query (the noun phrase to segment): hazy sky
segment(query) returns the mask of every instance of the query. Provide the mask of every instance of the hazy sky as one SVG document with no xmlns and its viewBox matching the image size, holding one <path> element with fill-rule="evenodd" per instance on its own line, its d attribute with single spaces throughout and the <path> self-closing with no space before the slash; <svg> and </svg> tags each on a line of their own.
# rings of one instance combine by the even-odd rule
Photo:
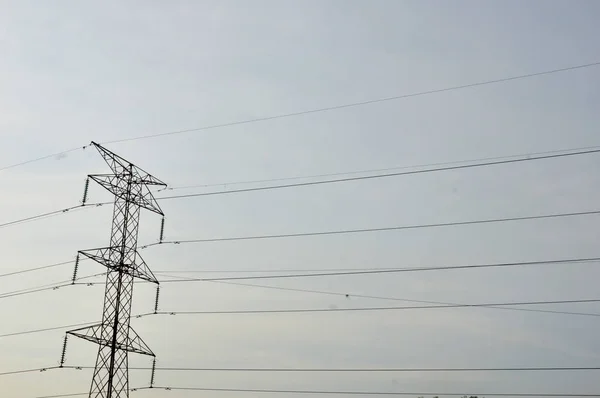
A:
<svg viewBox="0 0 600 398">
<path fill-rule="evenodd" d="M 399 0 L 199 1 L 158 2 L 0 1 L 0 167 L 88 144 L 189 129 L 442 88 L 600 61 L 600 1 L 403 1 Z M 173 186 L 225 183 L 417 165 L 599 145 L 600 66 L 568 72 L 333 111 L 106 145 Z M 132 320 L 132 325 L 156 353 L 159 367 L 289 368 L 599 366 L 598 318 L 483 308 L 404 311 L 158 316 Z M 380 227 L 593 210 L 600 207 L 600 155 L 590 155 L 474 169 L 308 187 L 164 201 L 167 240 L 174 240 Z M 360 269 L 529 261 L 598 256 L 598 216 L 362 234 L 151 247 L 141 253 L 154 271 Z M 464 303 L 598 299 L 596 263 L 512 268 L 254 281 L 258 285 L 347 293 L 349 297 L 214 283 L 164 284 L 159 309 L 177 311 L 403 306 L 411 303 L 353 297 L 359 295 Z M 596 372 L 506 373 L 179 373 L 158 371 L 156 385 L 219 388 L 407 392 L 510 393 L 599 393 Z M 86 174 L 109 171 L 98 154 L 90 148 L 0 172 L 0 223 L 79 204 Z M 0 229 L 3 253 L 0 274 L 73 259 L 78 250 L 108 245 L 112 209 L 106 206 Z M 77 286 L 0 300 L 0 334 L 100 320 L 103 287 Z M 0 372 L 57 365 L 65 329 L 0 339 Z M 0 377 L 1 396 L 22 398 L 89 391 L 91 371 L 64 370 Z M 68 280 L 72 275 L 72 264 L 33 273 L 0 278 L 0 293 Z M 82 340 L 70 339 L 66 364 L 93 367 L 97 347 Z M 131 397 L 251 397 L 265 394 L 141 391 Z M 157 241 L 161 218 L 146 211 L 141 218 L 141 244 Z M 154 288 L 140 284 L 134 291 L 134 314 L 153 309 Z M 551 310 L 600 313 L 600 304 L 537 306 Z M 148 385 L 149 371 L 131 371 L 131 387 Z M 99 186 L 90 186 L 90 202 L 111 200 Z M 186 193 L 255 186 L 263 183 L 172 191 Z M 80 276 L 103 272 L 101 265 L 83 262 Z M 131 365 L 149 367 L 149 358 L 131 355 Z"/>
</svg>

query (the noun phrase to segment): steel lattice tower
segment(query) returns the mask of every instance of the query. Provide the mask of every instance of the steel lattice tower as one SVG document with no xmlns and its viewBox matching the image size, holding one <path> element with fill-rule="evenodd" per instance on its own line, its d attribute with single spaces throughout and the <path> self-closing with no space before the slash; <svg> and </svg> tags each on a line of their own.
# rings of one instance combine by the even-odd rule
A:
<svg viewBox="0 0 600 398">
<path fill-rule="evenodd" d="M 112 170 L 112 174 L 89 175 L 88 178 L 96 182 L 113 194 L 115 198 L 110 243 L 109 247 L 80 251 L 78 257 L 82 255 L 107 267 L 107 272 L 102 322 L 96 325 L 70 331 L 66 333 L 96 343 L 99 347 L 89 397 L 98 398 L 116 398 L 129 397 L 128 364 L 128 353 L 132 352 L 155 357 L 154 353 L 130 326 L 133 285 L 134 277 L 158 284 L 157 280 L 137 251 L 140 209 L 144 208 L 160 215 L 163 213 L 148 186 L 166 186 L 166 184 L 119 156 L 96 143 L 92 142 Z M 83 201 L 87 196 L 87 182 Z M 73 281 L 77 271 L 77 260 Z"/>
</svg>

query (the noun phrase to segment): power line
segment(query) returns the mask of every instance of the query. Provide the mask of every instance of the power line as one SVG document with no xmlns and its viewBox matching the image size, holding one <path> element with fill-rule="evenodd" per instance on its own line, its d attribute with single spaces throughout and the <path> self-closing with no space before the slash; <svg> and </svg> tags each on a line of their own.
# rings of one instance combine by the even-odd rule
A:
<svg viewBox="0 0 600 398">
<path fill-rule="evenodd" d="M 65 286 L 71 285 L 71 279 L 67 280 L 63 280 L 49 284 L 40 285 L 27 288 L 21 289 L 5 292 L 0 292 L 0 299 L 3 298 L 17 296 L 30 293 L 47 290 L 58 289 Z"/>
<path fill-rule="evenodd" d="M 363 176 L 320 181 L 313 181 L 301 183 L 249 188 L 233 190 L 200 193 L 180 195 L 167 196 L 156 198 L 158 200 L 165 200 L 207 196 L 278 189 L 306 186 L 329 184 L 371 179 L 392 177 L 397 176 L 435 172 L 495 165 L 538 160 L 580 155 L 599 153 L 600 149 L 592 149 L 566 153 L 556 153 L 534 157 L 529 156 L 520 158 L 498 161 L 475 163 L 464 165 L 435 168 L 420 170 Z M 107 202 L 98 202 L 100 203 L 84 204 L 70 207 L 23 218 L 0 224 L 0 228 L 52 217 L 75 210 L 92 207 L 97 207 L 111 203 Z M 355 231 L 358 232 L 370 232 L 368 231 Z"/>
<path fill-rule="evenodd" d="M 577 258 L 554 260 L 546 260 L 522 262 L 512 262 L 479 264 L 475 264 L 448 266 L 420 267 L 416 268 L 401 268 L 382 270 L 352 271 L 344 272 L 311 273 L 301 274 L 266 275 L 258 276 L 223 277 L 217 278 L 186 278 L 176 277 L 179 279 L 167 280 L 162 280 L 161 283 L 205 282 L 212 281 L 250 280 L 271 279 L 303 278 L 354 275 L 383 274 L 409 272 L 423 272 L 447 270 L 481 269 L 484 268 L 501 268 L 523 266 L 582 263 L 595 262 L 600 261 L 600 257 L 593 257 L 591 258 Z"/>
<path fill-rule="evenodd" d="M 60 152 L 47 155 L 41 157 L 35 158 L 10 165 L 1 167 L 0 171 L 2 171 L 32 163 L 50 158 L 55 157 L 59 157 L 67 154 L 81 149 L 85 149 L 85 145 L 84 147 L 79 147 L 70 149 Z"/>
<path fill-rule="evenodd" d="M 397 307 L 388 307 L 356 309 L 311 309 L 289 310 L 229 311 L 189 312 L 166 312 L 148 313 L 136 315 L 132 315 L 132 318 L 138 318 L 147 317 L 153 315 L 164 315 L 179 314 L 183 315 L 218 314 L 251 313 L 280 312 L 318 312 L 363 311 L 390 310 L 404 310 L 433 309 L 456 308 L 474 308 L 498 306 L 523 305 L 561 304 L 574 303 L 583 303 L 600 302 L 600 300 L 575 300 L 547 301 L 512 303 L 478 304 L 468 304 L 452 305 Z M 25 331 L 8 333 L 0 335 L 0 338 L 12 337 L 49 331 L 62 330 L 75 327 L 91 326 L 96 322 L 87 322 L 85 323 L 71 324 Z"/>
<path fill-rule="evenodd" d="M 388 372 L 403 373 L 414 373 L 418 372 L 422 373 L 449 372 L 545 372 L 568 371 L 599 371 L 600 367 L 515 367 L 493 368 L 480 368 L 476 367 L 466 368 L 222 368 L 200 367 L 129 367 L 129 370 L 151 370 L 175 372 L 262 372 L 285 373 L 312 373 L 310 372 L 335 373 L 351 372 L 360 373 L 384 373 Z M 94 369 L 90 366 L 64 366 L 65 369 Z"/>
<path fill-rule="evenodd" d="M 155 271 L 155 274 L 167 277 L 178 278 L 185 280 L 197 280 L 172 274 L 243 274 L 253 274 L 262 273 L 266 274 L 277 273 L 288 273 L 292 272 L 296 273 L 343 272 L 385 271 L 394 271 L 401 269 L 421 269 L 419 268 L 378 267 L 370 267 L 366 268 L 297 268 L 293 269 L 289 268 L 275 269 L 249 269 L 219 270 L 215 269 L 205 270 L 163 270 Z M 588 263 L 597 262 L 593 257 L 592 259 L 583 261 L 576 260 L 572 262 L 583 263 Z M 539 263 L 548 264 L 548 261 L 542 261 Z M 518 263 L 525 265 L 530 263 L 524 262 L 526 263 Z M 560 260 L 555 260 L 559 263 L 563 262 Z M 258 286 L 256 285 L 247 285 L 250 286 Z M 550 259 L 551 263 L 554 261 Z"/>
<path fill-rule="evenodd" d="M 81 323 L 65 325 L 43 328 L 30 330 L 3 334 L 0 335 L 0 338 L 12 337 L 17 336 L 32 334 L 40 333 L 49 331 L 62 330 L 77 327 L 91 326 L 92 325 L 97 324 L 97 322 L 84 322 L 86 323 Z M 133 315 L 132 318 L 134 317 L 149 316 L 149 314 L 142 314 L 137 316 Z"/>
<path fill-rule="evenodd" d="M 399 269 L 396 267 L 371 267 L 369 268 L 322 268 L 302 269 L 298 268 L 294 269 L 250 269 L 246 270 L 242 269 L 228 270 L 219 270 L 215 269 L 207 270 L 164 270 L 156 271 L 153 273 L 175 278 L 175 276 L 167 274 L 192 274 L 196 273 L 215 274 L 243 274 L 266 273 L 301 272 L 321 272 L 325 271 L 330 272 L 359 271 L 392 270 Z"/>
<path fill-rule="evenodd" d="M 213 271 L 192 270 L 188 271 L 156 271 L 155 274 L 177 279 L 169 280 L 162 280 L 161 283 L 192 282 L 221 282 L 235 280 L 272 279 L 314 277 L 336 276 L 391 273 L 437 271 L 446 270 L 457 270 L 487 268 L 498 268 L 543 265 L 578 264 L 584 264 L 600 262 L 600 257 L 592 257 L 588 258 L 570 258 L 566 259 L 510 262 L 458 265 L 453 266 L 411 267 L 400 268 L 396 267 L 366 268 L 310 269 L 249 270 Z M 299 272 L 299 274 L 268 275 L 233 277 L 201 278 L 189 278 L 169 274 L 173 273 L 189 273 L 268 273 Z M 63 283 L 72 282 L 71 279 L 51 284 L 33 287 L 4 293 L 0 293 L 0 297 L 6 294 L 17 293 L 33 289 L 49 287 L 62 287 Z M 268 286 L 243 284 L 236 285 L 260 287 L 274 289 L 332 294 L 336 293 Z M 37 270 L 72 263 L 72 260 L 16 272 L 15 273 L 31 272 Z M 106 273 L 99 273 L 75 279 L 82 280 L 104 275 Z M 355 297 L 375 298 L 379 297 L 351 294 Z M 90 286 L 96 283 L 84 283 Z M 325 270 L 329 272 L 312 272 Z M 13 273 L 0 276 L 12 275 Z M 344 296 L 345 293 L 338 293 Z"/>
<path fill-rule="evenodd" d="M 87 323 L 82 323 L 66 325 L 37 329 L 25 331 L 8 333 L 0 335 L 0 338 L 10 337 L 37 333 L 49 331 L 62 330 L 74 327 L 90 326 L 91 325 L 96 324 L 96 322 L 85 322 Z"/>
<path fill-rule="evenodd" d="M 254 287 L 277 290 L 299 292 L 321 294 L 340 296 L 348 298 L 355 297 L 373 299 L 412 302 L 426 304 L 434 304 L 447 306 L 450 305 L 462 305 L 455 303 L 449 302 L 422 300 L 417 300 L 389 297 L 365 295 L 350 293 L 345 293 L 307 289 L 291 288 L 283 287 L 230 282 L 215 280 L 204 280 L 207 282 L 219 283 L 240 286 Z M 487 308 L 501 310 L 544 313 L 581 316 L 596 317 L 600 317 L 599 313 L 576 312 L 570 311 L 548 310 L 524 308 L 487 306 L 481 308 Z M 545 262 L 531 262 L 529 263 L 505 263 L 504 265 L 510 264 L 515 265 L 553 264 Z M 184 277 L 175 277 L 183 281 L 199 281 L 196 279 L 188 279 Z M 412 269 L 395 269 L 399 271 Z M 561 264 L 559 262 L 554 264 Z"/>
<path fill-rule="evenodd" d="M 41 292 L 45 291 L 49 291 L 58 290 L 62 288 L 67 287 L 79 285 L 93 286 L 93 283 L 64 283 L 62 284 L 54 284 L 42 285 L 41 287 L 31 288 L 24 289 L 5 293 L 0 295 L 0 299 L 22 296 Z"/>
<path fill-rule="evenodd" d="M 246 389 L 224 388 L 179 387 L 154 386 L 135 389 L 131 391 L 148 390 L 148 389 L 172 391 L 178 390 L 181 391 L 200 391 L 223 392 L 271 393 L 290 394 L 325 395 L 371 395 L 396 396 L 400 395 L 407 396 L 462 396 L 466 395 L 506 397 L 600 397 L 600 394 L 580 394 L 532 393 L 459 393 L 437 392 L 385 392 L 363 391 L 338 391 L 316 390 L 287 390 L 265 389 Z M 45 398 L 51 397 L 41 397 Z"/>
<path fill-rule="evenodd" d="M 155 199 L 162 200 L 177 199 L 228 194 L 269 190 L 318 185 L 339 183 L 364 180 L 376 179 L 419 174 L 446 171 L 501 165 L 515 163 L 575 156 L 598 153 L 600 149 L 593 149 L 582 151 L 545 155 L 531 157 L 531 156 L 513 159 L 483 162 L 466 164 L 467 165 L 450 166 L 408 171 L 376 174 L 366 176 L 350 177 L 335 179 L 288 184 L 276 185 L 261 187 L 244 188 L 240 189 L 177 195 L 158 197 Z"/>
<path fill-rule="evenodd" d="M 56 263 L 48 265 L 36 267 L 18 271 L 11 272 L 3 274 L 0 274 L 0 278 L 32 272 L 46 269 L 53 268 L 73 263 L 73 261 L 63 261 L 65 262 Z"/>
<path fill-rule="evenodd" d="M 44 291 L 57 290 L 61 288 L 66 287 L 77 285 L 84 285 L 91 286 L 94 284 L 88 283 L 73 283 L 73 279 L 69 279 L 49 284 L 22 289 L 8 292 L 0 293 L 0 299 L 8 298 L 36 293 Z M 104 275 L 106 274 L 104 273 L 95 274 L 75 279 L 77 280 L 81 280 L 93 278 Z"/>
<path fill-rule="evenodd" d="M 322 113 L 331 111 L 403 99 L 464 89 L 487 85 L 495 84 L 534 77 L 599 66 L 600 62 L 595 62 L 591 63 L 583 64 L 563 68 L 518 75 L 502 78 L 471 83 L 462 85 L 452 86 L 439 89 L 429 90 L 358 102 L 342 104 L 332 106 L 276 115 L 212 125 L 189 129 L 146 135 L 103 142 L 103 144 L 120 143 L 161 137 L 214 129 L 233 126 L 299 116 L 318 113 Z"/>
<path fill-rule="evenodd" d="M 226 241 L 281 238 L 312 236 L 357 233 L 398 230 L 453 226 L 515 221 L 577 216 L 600 214 L 600 211 L 589 211 L 585 212 L 561 213 L 532 216 L 465 221 L 448 223 L 426 224 L 402 226 L 365 229 L 361 229 L 334 231 L 327 231 L 303 233 L 238 237 L 186 240 L 184 241 L 165 241 L 161 243 L 155 243 L 144 246 L 147 247 L 162 244 L 196 243 Z M 198 279 L 199 281 L 218 280 L 236 280 L 304 277 L 370 273 L 397 272 L 413 272 L 419 269 L 388 269 L 390 270 L 366 271 L 357 271 L 345 273 L 328 273 L 293 275 L 285 275 L 224 278 Z M 552 262 L 574 262 L 597 261 L 598 257 L 594 259 L 558 260 Z M 493 266 L 510 266 L 508 265 L 477 265 L 475 266 L 464 266 L 461 268 L 477 268 Z M 64 262 L 36 268 L 39 269 L 48 268 L 64 264 L 69 262 Z M 31 269 L 17 272 L 30 272 L 36 269 Z M 455 267 L 443 267 L 444 269 L 457 268 Z M 27 217 L 28 221 L 34 217 Z M 1 276 L 8 276 L 9 274 L 0 275 Z M 434 267 L 437 269 L 442 267 Z"/>
<path fill-rule="evenodd" d="M 98 207 L 103 205 L 105 203 L 97 203 L 93 204 L 87 204 L 74 206 L 62 209 L 27 217 L 20 219 L 7 222 L 0 224 L 0 228 L 2 228 L 15 225 L 33 221 L 41 219 L 48 218 L 69 212 L 75 210 L 92 207 Z"/>
<path fill-rule="evenodd" d="M 0 295 L 0 299 L 10 298 L 13 297 L 27 295 L 44 291 L 57 290 L 63 287 L 72 286 L 69 282 L 64 284 L 53 284 L 45 285 L 41 287 L 37 288 L 32 288 L 19 290 L 6 293 Z"/>
<path fill-rule="evenodd" d="M 404 230 L 447 227 L 508 222 L 558 218 L 593 215 L 600 214 L 600 210 L 587 211 L 564 213 L 554 213 L 541 215 L 497 218 L 439 223 L 409 225 L 385 227 L 356 229 L 321 231 L 298 233 L 278 234 L 230 237 L 180 240 L 165 241 L 149 244 L 142 247 L 145 248 L 158 245 L 192 243 L 203 243 L 233 241 L 257 240 L 304 237 L 313 236 L 320 236 L 350 234 Z"/>
<path fill-rule="evenodd" d="M 14 375 L 38 372 L 42 372 L 50 370 L 56 369 L 59 367 L 54 367 L 40 368 L 21 370 L 5 372 L 0 373 L 0 376 Z"/>
<path fill-rule="evenodd" d="M 176 280 L 169 280 L 161 282 L 208 282 L 276 290 L 320 294 L 340 296 L 348 298 L 362 298 L 382 300 L 399 301 L 425 304 L 452 305 L 463 305 L 458 303 L 450 302 L 406 299 L 402 298 L 388 297 L 336 292 L 306 289 L 293 288 L 243 283 L 227 282 L 218 278 L 206 279 L 189 278 L 156 273 L 160 275 L 168 277 L 177 278 Z M 589 259 L 575 259 L 510 263 L 490 264 L 444 267 L 413 268 L 389 269 L 394 272 L 423 271 L 444 270 L 478 268 L 483 268 L 497 266 L 517 266 L 551 264 L 567 264 L 586 263 L 600 261 L 600 258 L 593 258 Z M 600 317 L 600 314 L 596 313 L 536 309 L 505 307 L 498 307 L 490 306 L 483 308 L 488 308 L 502 310 L 570 315 L 594 317 Z M 374 271 L 357 271 L 356 274 L 367 273 L 371 273 Z M 348 275 L 348 273 L 343 273 L 329 274 L 326 276 L 337 275 Z M 222 278 L 226 280 L 230 278 Z"/>
<path fill-rule="evenodd" d="M 70 260 L 66 261 L 60 262 L 47 265 L 35 267 L 17 271 L 7 273 L 3 274 L 0 274 L 0 278 L 15 275 L 32 272 L 58 267 L 75 263 L 75 260 Z M 82 258 L 78 261 L 87 261 L 89 258 Z M 87 276 L 82 278 L 77 278 L 76 280 L 89 278 Z"/>
<path fill-rule="evenodd" d="M 218 281 L 209 281 L 213 283 L 219 283 L 231 285 L 251 287 L 298 292 L 319 294 L 340 296 L 348 298 L 362 298 L 382 300 L 399 301 L 426 304 L 451 305 L 457 305 L 458 303 L 438 301 L 422 300 L 407 299 L 391 297 L 366 295 L 350 293 L 345 293 L 326 291 L 307 289 L 290 288 L 284 287 L 241 283 Z M 570 315 L 594 317 L 600 317 L 600 314 L 596 313 L 576 312 L 569 311 L 547 310 L 525 308 L 503 307 L 497 307 L 492 306 L 488 307 L 481 307 L 491 309 L 517 311 L 528 312 L 549 313 L 553 314 Z"/>
<path fill-rule="evenodd" d="M 381 174 L 321 181 L 313 181 L 301 183 L 241 189 L 180 195 L 167 196 L 157 198 L 157 200 L 164 200 L 206 196 L 268 190 L 317 185 L 337 183 L 361 180 L 391 177 L 396 176 L 444 171 L 504 164 L 529 161 L 555 158 L 596 153 L 600 152 L 600 149 L 592 149 L 566 153 L 547 152 L 548 154 L 534 157 L 530 156 L 514 159 L 477 163 L 455 166 L 444 167 L 393 173 Z M 44 213 L 0 224 L 1 228 L 51 217 L 66 213 L 73 210 L 91 207 L 97 207 L 110 203 L 108 202 L 99 202 L 101 203 L 84 204 Z M 358 232 L 371 232 L 369 231 L 355 231 Z M 598 148 L 596 147 L 586 147 L 589 148 Z"/>
<path fill-rule="evenodd" d="M 62 394 L 54 395 L 38 396 L 34 398 L 60 398 L 67 397 L 82 396 L 86 396 L 90 393 L 87 392 L 85 393 L 78 393 Z"/>
<path fill-rule="evenodd" d="M 476 163 L 464 165 L 443 167 L 392 173 L 380 174 L 365 176 L 343 178 L 331 180 L 317 181 L 261 187 L 257 187 L 233 190 L 167 196 L 156 198 L 158 200 L 165 200 L 207 196 L 269 190 L 306 186 L 329 184 L 371 179 L 385 178 L 406 175 L 426 173 L 480 167 L 512 163 L 530 161 L 588 154 L 599 153 L 600 149 L 592 149 L 566 153 L 556 153 L 532 157 L 530 156 L 514 159 Z M 99 202 L 101 203 L 84 204 L 44 213 L 0 224 L 0 228 L 6 227 L 37 220 L 56 216 L 74 210 L 92 207 L 98 207 L 107 204 L 111 204 L 108 202 Z M 347 233 L 358 232 L 372 232 L 369 230 L 360 230 L 356 231 L 345 232 Z M 375 229 L 374 231 L 387 229 Z M 322 234 L 332 234 L 330 233 L 319 233 Z M 278 236 L 281 237 L 289 237 L 287 236 Z"/>
<path fill-rule="evenodd" d="M 465 308 L 469 307 L 478 308 L 489 308 L 510 310 L 547 313 L 589 316 L 596 317 L 600 316 L 600 314 L 549 310 L 514 308 L 509 307 L 505 308 L 499 307 L 494 304 L 444 304 L 446 305 L 415 307 L 383 307 L 382 309 L 396 310 L 405 309 L 431 309 L 454 308 Z M 89 326 L 95 324 L 94 322 L 83 323 L 64 325 L 24 331 L 8 333 L 0 335 L 0 338 L 12 337 L 49 331 L 62 330 L 77 327 Z M 135 315 L 131 317 L 138 318 L 161 314 L 161 315 L 184 314 L 180 312 L 175 313 L 171 312 L 159 312 L 155 313 L 150 313 Z M 316 310 L 300 310 L 303 312 L 321 312 L 324 310 L 318 309 Z M 526 305 L 531 303 L 517 303 L 513 305 Z M 224 312 L 209 312 L 206 314 L 216 314 Z M 544 302 L 544 304 L 552 304 L 557 302 Z M 366 308 L 365 310 L 378 310 L 376 309 Z M 569 301 L 574 304 L 577 301 Z M 205 314 L 198 312 L 194 314 Z M 411 301 L 420 302 L 416 300 L 409 300 Z M 508 305 L 512 303 L 499 305 Z M 185 313 L 189 315 L 193 313 Z M 345 311 L 352 311 L 350 309 Z"/>
<path fill-rule="evenodd" d="M 418 270 L 420 269 L 401 268 L 397 269 L 368 271 L 343 272 L 312 274 L 286 275 L 254 276 L 241 277 L 180 279 L 161 281 L 161 283 L 176 282 L 219 282 L 235 280 L 262 279 L 289 278 L 314 277 L 328 276 L 347 275 L 371 274 L 395 272 L 406 272 Z M 575 259 L 551 260 L 541 261 L 510 263 L 488 264 L 480 264 L 460 266 L 442 267 L 431 267 L 425 270 L 463 268 L 473 267 L 480 268 L 487 267 L 521 265 L 556 264 L 565 264 L 580 263 L 598 261 L 600 258 L 577 258 Z M 6 334 L 0 336 L 0 338 L 47 331 L 63 329 L 74 327 L 91 325 L 89 323 L 60 326 Z M 516 310 L 537 312 L 560 313 L 575 315 L 598 316 L 598 314 L 588 313 L 579 313 L 563 311 L 526 309 L 513 309 Z M 438 302 L 431 302 L 431 304 L 443 304 L 443 307 L 448 307 L 448 303 Z M 81 279 L 99 276 L 103 274 L 97 274 L 86 277 L 78 278 Z M 459 304 L 466 307 L 475 305 Z M 491 308 L 492 304 L 479 306 L 486 306 Z M 279 288 L 281 289 L 292 290 L 289 288 Z M 326 294 L 335 294 L 328 291 Z M 141 314 L 146 317 L 149 314 Z M 17 292 L 11 292 L 10 294 L 19 293 Z M 449 303 L 452 306 L 457 304 Z M 86 282 L 85 285 L 90 285 Z M 431 309 L 431 306 L 426 307 Z M 297 291 L 300 289 L 293 289 Z M 417 300 L 410 300 L 417 302 Z"/>
<path fill-rule="evenodd" d="M 118 143 L 159 137 L 220 128 L 259 122 L 324 112 L 385 102 L 408 98 L 464 89 L 480 86 L 488 85 L 552 74 L 593 67 L 600 65 L 600 62 L 592 62 L 594 63 L 580 64 L 568 67 L 512 76 L 508 77 L 443 88 L 412 93 L 364 101 L 337 105 L 333 106 L 283 114 L 274 115 L 260 118 L 242 120 L 200 127 L 196 128 L 128 138 L 103 142 L 105 144 Z M 0 168 L 0 171 L 9 169 L 50 158 L 64 155 L 81 149 L 85 149 L 87 145 L 82 146 L 51 154 L 6 166 Z"/>
<path fill-rule="evenodd" d="M 230 282 L 218 280 L 204 280 L 204 282 L 208 282 L 239 286 L 260 288 L 274 290 L 308 293 L 338 296 L 349 298 L 362 298 L 382 300 L 410 302 L 425 304 L 450 305 L 458 305 L 458 303 L 450 302 L 423 300 L 419 300 L 399 298 L 383 296 L 377 296 L 358 294 L 347 292 L 343 293 L 310 289 L 305 289 L 243 283 Z M 516 311 L 545 313 L 594 317 L 600 317 L 599 313 L 576 312 L 570 311 L 548 310 L 525 308 L 503 307 L 497 307 L 491 306 L 482 308 Z M 504 263 L 501 265 L 528 265 L 553 264 L 553 262 L 531 262 L 527 263 Z M 156 273 L 159 275 L 176 278 L 182 281 L 197 282 L 199 279 L 190 279 L 183 277 Z M 388 268 L 388 270 L 402 271 L 405 270 L 418 270 L 414 268 L 392 269 Z M 565 264 L 579 263 L 579 261 L 569 261 Z M 564 264 L 557 260 L 556 264 Z M 433 268 L 425 268 L 425 270 L 430 270 Z"/>
<path fill-rule="evenodd" d="M 516 159 L 498 161 L 475 163 L 464 165 L 434 168 L 429 169 L 364 176 L 343 178 L 331 180 L 317 181 L 261 187 L 257 187 L 233 190 L 167 196 L 156 198 L 158 200 L 165 200 L 207 196 L 278 189 L 306 186 L 329 184 L 371 179 L 383 178 L 406 175 L 426 173 L 480 167 L 512 163 L 538 160 L 580 155 L 599 153 L 600 149 L 587 150 L 565 153 L 557 153 L 533 157 L 529 156 Z M 23 218 L 0 224 L 1 228 L 51 217 L 66 213 L 72 210 L 76 210 L 84 208 L 97 207 L 111 203 L 107 202 L 99 202 L 101 203 L 86 204 L 69 207 L 62 209 Z"/>
<path fill-rule="evenodd" d="M 396 311 L 405 310 L 449 309 L 509 306 L 538 305 L 570 304 L 593 303 L 599 303 L 600 299 L 581 299 L 577 300 L 530 301 L 472 304 L 440 305 L 418 306 L 375 307 L 353 308 L 328 308 L 306 309 L 287 309 L 265 310 L 234 310 L 212 311 L 161 311 L 140 315 L 139 317 L 150 315 L 224 315 L 247 314 L 277 314 L 300 313 L 348 312 Z"/>
<path fill-rule="evenodd" d="M 558 150 L 517 154 L 501 156 L 480 158 L 464 160 L 431 163 L 408 166 L 400 166 L 375 169 L 348 171 L 344 172 L 330 173 L 303 176 L 285 177 L 266 179 L 238 181 L 234 181 L 221 183 L 201 184 L 182 186 L 168 187 L 158 191 L 168 191 L 199 188 L 205 188 L 221 186 L 249 184 L 296 180 L 318 178 L 357 174 L 376 173 L 397 170 L 429 167 L 440 166 L 487 161 L 519 157 L 534 157 L 540 155 L 555 154 L 559 153 L 579 151 L 600 148 L 599 146 L 588 146 L 582 147 Z"/>
</svg>

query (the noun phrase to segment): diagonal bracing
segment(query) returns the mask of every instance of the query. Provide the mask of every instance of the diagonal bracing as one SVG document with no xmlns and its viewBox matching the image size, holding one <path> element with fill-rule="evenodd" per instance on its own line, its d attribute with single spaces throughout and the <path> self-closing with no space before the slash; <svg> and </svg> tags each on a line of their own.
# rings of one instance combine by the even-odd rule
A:
<svg viewBox="0 0 600 398">
<path fill-rule="evenodd" d="M 67 335 L 75 336 L 98 344 L 99 348 L 89 395 L 90 398 L 118 398 L 129 397 L 128 364 L 128 353 L 131 352 L 155 357 L 154 353 L 130 326 L 133 287 L 134 277 L 158 284 L 158 281 L 137 251 L 140 210 L 143 208 L 163 216 L 163 212 L 150 191 L 149 186 L 160 186 L 167 187 L 164 183 L 133 164 L 96 143 L 92 142 L 111 169 L 112 174 L 89 175 L 89 179 L 95 181 L 115 196 L 110 245 L 106 247 L 80 251 L 77 256 L 84 256 L 97 262 L 107 268 L 107 274 L 102 321 L 95 325 L 69 331 Z M 61 361 L 61 367 L 64 362 L 66 343 Z M 87 195 L 87 182 L 84 203 Z"/>
</svg>

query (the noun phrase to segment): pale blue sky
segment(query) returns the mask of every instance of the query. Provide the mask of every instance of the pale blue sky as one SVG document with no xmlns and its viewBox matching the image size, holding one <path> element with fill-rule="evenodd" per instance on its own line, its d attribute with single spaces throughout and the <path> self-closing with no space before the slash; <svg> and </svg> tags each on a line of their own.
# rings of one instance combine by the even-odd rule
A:
<svg viewBox="0 0 600 398">
<path fill-rule="evenodd" d="M 435 89 L 599 61 L 599 1 L 286 1 L 231 1 L 158 2 L 0 1 L 0 167 L 86 144 L 179 130 Z M 535 78 L 328 112 L 107 146 L 172 185 L 207 184 L 413 165 L 599 145 L 600 67 L 596 67 Z M 427 367 L 597 366 L 600 354 L 596 318 L 481 309 L 399 312 L 152 317 L 133 321 L 133 325 L 158 356 L 159 366 L 231 367 Z M 167 240 L 386 226 L 598 209 L 600 156 L 588 156 L 379 180 L 163 202 Z M 464 264 L 597 256 L 597 216 L 529 222 L 343 236 L 154 247 L 142 252 L 153 270 L 366 268 Z M 493 270 L 440 272 L 260 282 L 267 285 L 423 300 L 478 302 L 598 298 L 596 264 Z M 157 374 L 157 384 L 209 387 L 399 391 L 598 393 L 595 372 L 582 373 L 266 374 Z M 85 174 L 108 171 L 98 154 L 90 149 L 0 172 L 0 222 L 75 205 L 81 198 Z M 99 208 L 0 230 L 3 253 L 0 273 L 68 260 L 79 250 L 108 243 L 111 209 Z M 206 310 L 383 306 L 403 303 L 289 292 L 207 283 L 163 287 L 161 305 L 163 310 Z M 74 288 L 0 300 L 0 334 L 100 319 L 102 288 Z M 63 331 L 0 339 L 0 371 L 55 365 L 59 358 Z M 0 378 L 0 392 L 9 398 L 88 391 L 91 372 L 63 371 Z M 69 266 L 0 280 L 0 292 L 68 279 L 73 271 Z M 97 347 L 84 341 L 70 341 L 68 364 L 93 365 Z M 147 311 L 153 307 L 154 291 L 143 285 L 135 290 L 134 312 Z M 143 214 L 140 242 L 153 242 L 158 235 L 159 217 Z M 600 305 L 553 306 L 559 310 L 600 312 Z M 131 375 L 131 386 L 148 384 L 148 371 Z M 170 398 L 212 396 L 216 393 L 172 392 Z M 91 186 L 90 201 L 109 199 L 99 187 Z M 102 272 L 100 266 L 82 262 L 82 274 Z M 148 366 L 147 359 L 131 355 L 133 365 Z M 135 393 L 134 397 L 159 396 L 153 391 Z"/>
</svg>

